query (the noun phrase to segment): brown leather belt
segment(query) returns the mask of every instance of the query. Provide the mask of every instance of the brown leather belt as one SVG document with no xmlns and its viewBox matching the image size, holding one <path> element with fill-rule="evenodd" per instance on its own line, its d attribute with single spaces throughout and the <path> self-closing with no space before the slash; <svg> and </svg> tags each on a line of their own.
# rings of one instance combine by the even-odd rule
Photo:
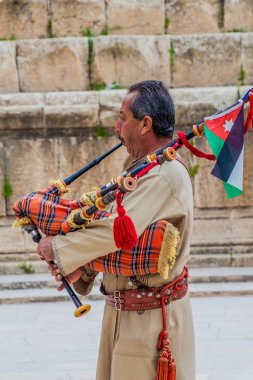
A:
<svg viewBox="0 0 253 380">
<path fill-rule="evenodd" d="M 133 290 L 116 291 L 111 294 L 105 295 L 105 300 L 107 304 L 113 307 L 117 310 L 139 311 L 158 308 L 162 307 L 161 300 L 164 296 L 165 305 L 169 304 L 171 301 L 183 298 L 187 294 L 188 288 L 188 270 L 189 269 L 185 268 L 182 274 L 170 283 L 165 286 L 157 288 L 150 288 L 144 287 Z"/>
</svg>

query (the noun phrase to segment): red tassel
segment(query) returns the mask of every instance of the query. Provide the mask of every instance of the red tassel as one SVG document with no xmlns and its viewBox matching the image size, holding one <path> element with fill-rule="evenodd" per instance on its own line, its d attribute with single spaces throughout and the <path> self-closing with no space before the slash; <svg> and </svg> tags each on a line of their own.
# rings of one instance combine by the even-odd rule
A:
<svg viewBox="0 0 253 380">
<path fill-rule="evenodd" d="M 173 359 L 171 360 L 173 361 L 169 362 L 168 358 L 164 356 L 163 356 L 159 358 L 157 368 L 156 376 L 156 380 L 176 380 L 176 365 Z"/>
<path fill-rule="evenodd" d="M 173 359 L 173 361 L 169 363 L 168 368 L 168 380 L 176 380 L 176 365 L 174 361 Z"/>
<path fill-rule="evenodd" d="M 156 380 L 168 380 L 168 361 L 167 357 L 160 357 L 158 361 L 157 371 L 156 376 Z"/>
<path fill-rule="evenodd" d="M 117 199 L 117 207 L 118 217 L 115 219 L 114 224 L 114 238 L 117 248 L 126 249 L 132 249 L 136 244 L 138 240 L 138 237 L 132 219 L 127 215 L 125 210 L 122 204 L 121 203 L 122 194 L 121 192 L 117 192 L 116 201 Z"/>
</svg>

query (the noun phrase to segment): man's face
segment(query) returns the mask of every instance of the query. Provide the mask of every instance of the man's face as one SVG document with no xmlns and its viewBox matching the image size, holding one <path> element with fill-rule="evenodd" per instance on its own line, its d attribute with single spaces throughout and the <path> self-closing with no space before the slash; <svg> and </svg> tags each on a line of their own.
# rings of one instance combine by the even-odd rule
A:
<svg viewBox="0 0 253 380">
<path fill-rule="evenodd" d="M 115 125 L 115 130 L 119 137 L 121 141 L 125 146 L 129 154 L 134 158 L 140 158 L 141 146 L 141 130 L 143 122 L 135 119 L 129 107 L 138 93 L 134 92 L 126 95 L 123 99 L 118 118 Z"/>
</svg>

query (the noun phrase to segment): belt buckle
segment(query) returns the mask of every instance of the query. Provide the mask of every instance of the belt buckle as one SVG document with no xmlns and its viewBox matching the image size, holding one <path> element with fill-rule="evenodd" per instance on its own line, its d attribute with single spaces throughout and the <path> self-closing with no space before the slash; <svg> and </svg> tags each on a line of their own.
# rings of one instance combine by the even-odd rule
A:
<svg viewBox="0 0 253 380">
<path fill-rule="evenodd" d="M 117 310 L 122 310 L 122 302 L 120 298 L 121 295 L 120 291 L 114 291 L 114 301 L 115 303 L 114 308 Z"/>
</svg>

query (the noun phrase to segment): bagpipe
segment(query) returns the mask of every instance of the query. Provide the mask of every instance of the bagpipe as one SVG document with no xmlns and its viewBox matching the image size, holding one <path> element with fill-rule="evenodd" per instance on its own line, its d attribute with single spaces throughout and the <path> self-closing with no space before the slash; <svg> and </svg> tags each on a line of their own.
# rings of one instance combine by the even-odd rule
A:
<svg viewBox="0 0 253 380">
<path fill-rule="evenodd" d="M 167 278 L 168 270 L 173 267 L 176 257 L 178 244 L 180 239 L 178 230 L 168 221 L 158 221 L 147 228 L 138 239 L 132 219 L 127 215 L 122 203 L 123 196 L 127 193 L 134 191 L 140 178 L 146 174 L 157 165 L 161 165 L 166 161 L 172 161 L 177 158 L 177 150 L 184 146 L 197 156 L 216 162 L 212 172 L 217 177 L 222 179 L 227 193 L 229 197 L 241 194 L 242 190 L 241 174 L 239 170 L 243 156 L 243 138 L 253 120 L 253 89 L 250 89 L 243 97 L 230 107 L 207 118 L 195 125 L 188 133 L 178 132 L 178 136 L 163 147 L 148 155 L 132 168 L 124 171 L 118 178 L 112 178 L 110 182 L 83 195 L 78 199 L 73 201 L 63 198 L 64 194 L 68 192 L 68 186 L 75 180 L 99 163 L 123 145 L 120 143 L 72 175 L 62 180 L 51 181 L 49 186 L 41 190 L 20 197 L 13 206 L 18 225 L 31 234 L 33 240 L 38 243 L 42 237 L 40 231 L 47 236 L 54 236 L 60 234 L 65 234 L 81 228 L 84 229 L 94 220 L 106 217 L 111 215 L 107 210 L 110 204 L 116 201 L 118 215 L 115 219 L 113 232 L 115 243 L 118 250 L 84 265 L 84 273 L 92 274 L 99 272 L 129 276 L 134 275 L 143 275 L 149 273 L 160 273 L 163 278 Z M 74 315 L 78 317 L 87 313 L 90 309 L 90 305 L 83 305 L 63 276 L 62 281 L 76 308 Z M 204 132 L 214 154 L 208 154 L 201 151 L 188 141 L 201 136 Z M 244 125 L 244 106 L 246 102 L 250 103 L 247 119 Z M 147 254 L 149 258 L 149 266 L 146 265 Z M 146 246 L 148 241 L 153 243 L 148 247 Z M 144 251 L 141 247 L 147 247 Z"/>
</svg>

